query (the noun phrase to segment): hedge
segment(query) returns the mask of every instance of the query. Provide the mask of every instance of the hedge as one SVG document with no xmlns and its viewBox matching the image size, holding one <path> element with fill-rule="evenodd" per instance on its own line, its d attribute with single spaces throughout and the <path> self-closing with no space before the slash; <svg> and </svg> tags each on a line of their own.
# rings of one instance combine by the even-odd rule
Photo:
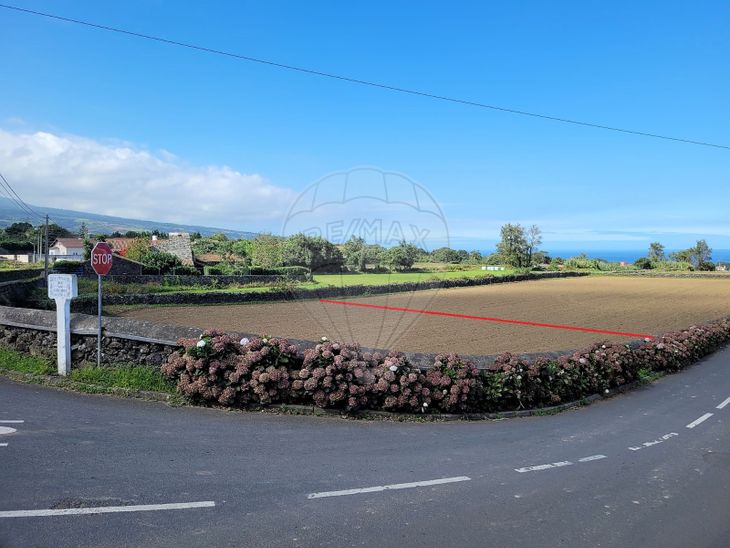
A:
<svg viewBox="0 0 730 548">
<path fill-rule="evenodd" d="M 179 351 L 171 355 L 161 368 L 164 375 L 176 383 L 178 391 L 200 403 L 239 407 L 280 402 L 304 404 L 350 411 L 361 409 L 427 413 L 432 412 L 461 413 L 506 411 L 538 408 L 574 401 L 636 381 L 648 372 L 676 372 L 730 342 L 730 319 L 723 319 L 647 340 L 642 345 L 598 344 L 559 358 L 521 358 L 508 353 L 500 354 L 488 369 L 480 370 L 468 361 L 454 354 L 438 355 L 429 369 L 422 370 L 411 364 L 405 356 L 394 352 L 384 354 L 363 352 L 358 345 L 324 341 L 314 347 L 303 350 L 284 339 L 262 338 L 235 340 L 221 331 L 206 331 L 197 339 L 181 339 Z"/>
<path fill-rule="evenodd" d="M 208 276 L 219 275 L 275 275 L 295 279 L 300 278 L 309 280 L 312 274 L 308 268 L 299 266 L 275 267 L 270 268 L 258 267 L 229 267 L 229 268 L 218 266 L 204 266 L 203 271 L 204 275 Z"/>
</svg>

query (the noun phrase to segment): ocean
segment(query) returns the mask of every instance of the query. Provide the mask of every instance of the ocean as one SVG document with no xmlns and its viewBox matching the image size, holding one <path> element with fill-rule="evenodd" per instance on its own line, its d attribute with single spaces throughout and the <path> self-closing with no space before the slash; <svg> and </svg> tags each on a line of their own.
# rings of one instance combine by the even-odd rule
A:
<svg viewBox="0 0 730 548">
<path fill-rule="evenodd" d="M 638 259 L 647 255 L 647 250 L 601 250 L 597 251 L 584 251 L 590 258 L 598 258 L 606 260 L 610 262 L 623 262 L 631 263 Z M 712 254 L 712 260 L 715 262 L 730 262 L 730 249 L 713 249 Z M 567 258 L 579 255 L 582 251 L 573 249 L 575 250 L 549 250 L 548 255 L 552 257 L 558 256 L 563 258 Z M 666 250 L 667 257 L 672 252 L 678 250 Z"/>
<path fill-rule="evenodd" d="M 638 259 L 647 255 L 647 250 L 597 250 L 597 251 L 574 249 L 558 249 L 554 250 L 550 249 L 545 250 L 550 257 L 560 257 L 564 259 L 580 255 L 583 251 L 591 258 L 599 258 L 611 262 L 623 262 L 632 263 Z M 730 263 L 730 249 L 712 249 L 712 258 L 713 262 L 723 262 Z M 490 250 L 481 250 L 482 254 L 486 256 L 496 251 L 492 249 Z M 672 249 L 664 251 L 668 255 L 672 252 L 677 250 Z"/>
</svg>

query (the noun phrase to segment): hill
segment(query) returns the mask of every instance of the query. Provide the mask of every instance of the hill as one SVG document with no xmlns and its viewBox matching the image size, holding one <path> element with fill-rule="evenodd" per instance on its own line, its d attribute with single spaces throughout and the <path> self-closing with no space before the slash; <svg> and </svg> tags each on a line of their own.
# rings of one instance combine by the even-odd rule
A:
<svg viewBox="0 0 730 548">
<path fill-rule="evenodd" d="M 47 213 L 53 222 L 71 231 L 78 231 L 82 222 L 86 223 L 91 233 L 104 233 L 108 234 L 118 231 L 123 233 L 130 230 L 137 231 L 152 231 L 156 229 L 162 232 L 170 232 L 181 231 L 194 233 L 199 232 L 203 235 L 209 235 L 222 232 L 231 238 L 254 238 L 258 233 L 252 232 L 193 225 L 135 219 L 97 214 L 93 213 L 46 207 L 30 204 L 31 208 L 41 213 Z M 27 221 L 37 225 L 37 220 L 31 219 L 20 210 L 15 203 L 4 197 L 0 197 L 0 227 L 5 227 L 15 222 Z"/>
</svg>

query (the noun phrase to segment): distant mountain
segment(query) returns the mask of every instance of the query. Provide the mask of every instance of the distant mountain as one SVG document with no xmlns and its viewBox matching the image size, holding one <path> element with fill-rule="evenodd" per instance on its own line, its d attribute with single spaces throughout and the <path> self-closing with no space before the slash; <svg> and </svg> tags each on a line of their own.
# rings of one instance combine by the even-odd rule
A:
<svg viewBox="0 0 730 548">
<path fill-rule="evenodd" d="M 181 231 L 194 233 L 199 232 L 203 235 L 209 235 L 222 232 L 231 238 L 243 238 L 250 239 L 255 237 L 258 233 L 193 225 L 132 219 L 84 212 L 39 206 L 30 204 L 31 208 L 41 213 L 47 213 L 52 221 L 71 231 L 78 231 L 81 223 L 85 222 L 91 233 L 104 233 L 108 234 L 118 231 L 123 233 L 130 230 L 137 231 L 153 231 L 170 232 Z M 15 222 L 27 221 L 38 225 L 37 219 L 30 219 L 28 215 L 24 215 L 17 205 L 7 198 L 0 197 L 0 227 L 5 227 Z"/>
</svg>

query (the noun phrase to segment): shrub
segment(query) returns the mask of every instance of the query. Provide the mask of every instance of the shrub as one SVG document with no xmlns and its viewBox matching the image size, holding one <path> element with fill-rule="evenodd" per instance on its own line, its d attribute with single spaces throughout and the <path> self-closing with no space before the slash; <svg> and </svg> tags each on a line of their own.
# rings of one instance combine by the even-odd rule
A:
<svg viewBox="0 0 730 548">
<path fill-rule="evenodd" d="M 368 407 L 372 387 L 376 380 L 373 370 L 375 363 L 371 356 L 366 357 L 361 354 L 359 346 L 325 341 L 308 350 L 304 354 L 301 370 L 294 372 L 293 392 L 301 399 L 311 399 L 318 407 L 337 407 L 352 410 L 359 408 Z"/>
<path fill-rule="evenodd" d="M 682 261 L 659 261 L 653 263 L 654 269 L 666 271 L 693 271 L 694 267 L 691 263 Z"/>
<path fill-rule="evenodd" d="M 268 404 L 278 401 L 288 392 L 289 384 L 288 364 L 297 354 L 297 348 L 282 339 L 255 338 L 251 340 L 234 341 L 230 336 L 218 331 L 210 330 L 203 333 L 199 340 L 183 339 L 179 342 L 183 348 L 180 352 L 172 355 L 162 367 L 163 374 L 170 379 L 176 380 L 179 391 L 197 401 L 227 405 L 238 405 L 252 403 Z"/>
<path fill-rule="evenodd" d="M 433 389 L 428 384 L 425 375 L 418 369 L 413 367 L 405 357 L 394 352 L 383 358 L 374 371 L 377 381 L 372 388 L 373 395 L 372 399 L 377 408 L 392 411 L 426 412 L 432 400 Z M 375 357 L 379 362 L 380 355 Z"/>
<path fill-rule="evenodd" d="M 454 354 L 437 356 L 433 366 L 427 371 L 425 379 L 432 392 L 432 398 L 437 408 L 445 412 L 466 411 L 475 410 L 480 402 L 482 393 L 482 383 L 479 371 L 474 365 L 469 362 L 464 361 L 458 356 Z"/>
<path fill-rule="evenodd" d="M 61 261 L 57 261 L 53 264 L 52 271 L 55 273 L 78 273 L 83 271 L 84 267 L 84 261 L 59 260 Z"/>
<path fill-rule="evenodd" d="M 652 262 L 649 258 L 645 257 L 641 257 L 634 262 L 634 265 L 638 268 L 647 270 L 653 268 L 653 266 Z"/>
<path fill-rule="evenodd" d="M 303 352 L 283 339 L 255 338 L 238 342 L 220 331 L 205 331 L 198 340 L 180 340 L 181 350 L 171 356 L 162 367 L 163 374 L 176 382 L 179 391 L 196 401 L 233 406 L 291 401 L 350 411 L 361 409 L 380 409 L 392 411 L 456 413 L 538 408 L 573 401 L 645 378 L 649 372 L 678 371 L 730 341 L 730 319 L 724 319 L 645 341 L 638 346 L 599 343 L 556 359 L 541 357 L 529 359 L 505 353 L 498 356 L 488 370 L 480 371 L 472 364 L 455 354 L 437 355 L 432 367 L 424 372 L 413 366 L 404 355 L 393 353 L 387 355 L 363 353 L 358 345 L 325 341 Z"/>
</svg>

